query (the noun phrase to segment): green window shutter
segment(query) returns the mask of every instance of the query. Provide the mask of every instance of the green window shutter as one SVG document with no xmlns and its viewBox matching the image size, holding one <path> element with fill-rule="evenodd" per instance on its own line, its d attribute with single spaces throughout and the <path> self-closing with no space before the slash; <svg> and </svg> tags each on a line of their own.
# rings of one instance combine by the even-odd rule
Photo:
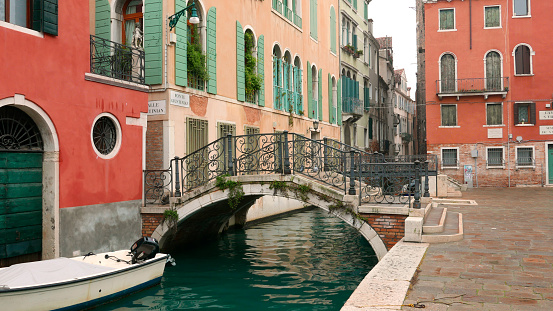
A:
<svg viewBox="0 0 553 311">
<path fill-rule="evenodd" d="M 314 118 L 313 99 L 312 77 L 312 74 L 310 62 L 308 60 L 307 65 L 307 85 L 308 95 L 307 93 L 308 101 L 308 117 L 310 118 Z"/>
<path fill-rule="evenodd" d="M 258 105 L 264 107 L 265 105 L 265 93 L 264 70 L 264 36 L 260 35 L 258 39 L 257 46 L 257 67 L 258 75 L 260 76 L 261 80 L 261 87 L 258 93 Z"/>
<path fill-rule="evenodd" d="M 336 15 L 333 7 L 331 7 L 330 14 L 330 43 L 331 51 L 334 53 L 336 53 Z"/>
<path fill-rule="evenodd" d="M 95 0 L 95 35 L 103 39 L 111 40 L 110 31 L 110 8 L 108 0 Z"/>
<path fill-rule="evenodd" d="M 236 20 L 236 39 L 237 49 L 236 53 L 237 57 L 236 69 L 237 79 L 237 101 L 245 101 L 245 63 L 244 65 L 245 58 L 244 35 L 242 27 L 240 23 Z"/>
<path fill-rule="evenodd" d="M 333 102 L 332 93 L 332 82 L 330 73 L 328 73 L 328 96 L 329 114 L 329 123 L 333 124 L 335 120 L 335 118 L 333 114 L 334 113 L 333 109 L 333 105 L 332 100 Z"/>
<path fill-rule="evenodd" d="M 185 20 L 180 20 L 180 24 L 178 22 L 175 28 L 175 33 L 177 37 L 177 40 L 175 48 L 175 84 L 179 86 L 187 86 L 187 42 L 188 44 L 187 35 L 187 25 Z M 175 12 L 179 12 L 187 6 L 187 0 L 175 0 Z M 186 18 L 186 15 L 181 18 Z"/>
<path fill-rule="evenodd" d="M 56 36 L 58 35 L 58 0 L 32 0 L 32 29 Z M 108 0 L 100 2 L 96 0 L 96 10 L 98 15 L 98 5 L 102 6 L 100 12 L 107 10 L 107 39 L 109 40 L 110 29 L 109 26 L 110 21 L 109 17 L 110 12 Z M 105 14 L 99 14 L 102 18 L 106 16 Z M 96 21 L 98 21 L 98 16 L 96 16 Z M 105 20 L 103 24 L 106 24 Z"/>
<path fill-rule="evenodd" d="M 322 67 L 320 70 L 319 68 L 318 79 L 318 118 L 321 122 L 323 119 L 323 90 Z"/>
<path fill-rule="evenodd" d="M 209 80 L 207 82 L 207 92 L 213 94 L 217 94 L 217 61 L 216 38 L 216 9 L 217 8 L 213 7 L 209 9 L 207 16 L 207 42 L 206 46 L 207 56 L 206 63 L 209 76 Z"/>
<path fill-rule="evenodd" d="M 363 3 L 364 11 L 364 19 L 367 20 L 368 20 L 368 5 L 365 3 Z"/>
<path fill-rule="evenodd" d="M 356 11 L 357 9 L 357 0 L 353 0 L 353 6 Z"/>
<path fill-rule="evenodd" d="M 145 80 L 146 84 L 162 84 L 162 27 L 164 20 L 162 17 L 163 8 L 163 4 L 162 0 L 151 0 L 145 2 L 144 25 L 144 40 L 145 62 Z"/>
<path fill-rule="evenodd" d="M 338 79 L 337 84 L 337 123 L 338 125 L 342 125 L 342 104 L 341 85 L 341 79 Z"/>
<path fill-rule="evenodd" d="M 369 128 L 369 132 L 368 136 L 369 134 L 369 139 L 373 139 L 373 119 L 371 118 L 369 118 L 368 126 Z"/>
<path fill-rule="evenodd" d="M 310 0 L 310 31 L 311 37 L 312 37 L 317 40 L 318 38 L 318 32 L 317 25 L 318 27 L 317 18 L 317 1 L 319 0 Z"/>
</svg>

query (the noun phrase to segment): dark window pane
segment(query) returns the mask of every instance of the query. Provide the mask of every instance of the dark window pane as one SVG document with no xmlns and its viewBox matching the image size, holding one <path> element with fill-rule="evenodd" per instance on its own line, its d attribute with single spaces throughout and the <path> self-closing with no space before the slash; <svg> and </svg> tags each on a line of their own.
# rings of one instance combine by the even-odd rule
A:
<svg viewBox="0 0 553 311">
<path fill-rule="evenodd" d="M 455 149 L 443 149 L 442 152 L 442 166 L 447 167 L 456 167 L 457 165 L 457 150 Z"/>
<path fill-rule="evenodd" d="M 528 46 L 522 45 L 515 50 L 516 75 L 517 74 L 529 74 L 531 73 L 530 66 L 530 50 Z"/>
<path fill-rule="evenodd" d="M 514 0 L 514 15 L 517 16 L 524 16 L 528 15 L 528 0 Z"/>
<path fill-rule="evenodd" d="M 503 148 L 489 148 L 488 151 L 488 166 L 503 166 Z"/>
<path fill-rule="evenodd" d="M 492 7 L 486 7 L 485 10 L 485 27 L 500 27 L 500 7 L 498 6 L 494 6 Z"/>
<path fill-rule="evenodd" d="M 440 30 L 447 30 L 454 29 L 455 24 L 455 20 L 454 9 L 443 9 L 445 10 L 440 10 Z"/>
<path fill-rule="evenodd" d="M 500 104 L 488 104 L 487 107 L 487 125 L 501 125 L 503 121 L 502 120 L 502 105 Z"/>
<path fill-rule="evenodd" d="M 442 126 L 455 126 L 457 125 L 456 118 L 456 105 L 443 105 L 441 106 L 442 110 Z"/>
<path fill-rule="evenodd" d="M 486 86 L 487 90 L 496 91 L 500 91 L 502 82 L 501 77 L 501 58 L 499 53 L 492 51 L 486 55 Z"/>
<path fill-rule="evenodd" d="M 452 54 L 444 54 L 441 59 L 441 92 L 455 92 L 455 60 Z"/>
</svg>

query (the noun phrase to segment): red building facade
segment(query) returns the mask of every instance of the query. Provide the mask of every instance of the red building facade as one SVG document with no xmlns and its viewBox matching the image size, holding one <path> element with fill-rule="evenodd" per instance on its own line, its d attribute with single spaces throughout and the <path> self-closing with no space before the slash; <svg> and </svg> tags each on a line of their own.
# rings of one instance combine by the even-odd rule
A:
<svg viewBox="0 0 553 311">
<path fill-rule="evenodd" d="M 549 40 L 544 39 L 543 32 L 553 27 L 553 22 L 547 13 L 553 11 L 553 2 L 532 0 L 482 0 L 478 1 L 444 0 L 429 0 L 424 3 L 425 21 L 427 144 L 428 152 L 439 155 L 441 172 L 450 176 L 461 182 L 481 186 L 516 186 L 553 184 L 553 112 L 552 101 L 553 63 Z"/>
<path fill-rule="evenodd" d="M 0 232 L 5 239 L 0 242 L 0 260 L 3 265 L 18 261 L 42 259 L 129 247 L 141 234 L 140 210 L 142 194 L 142 176 L 147 104 L 147 88 L 126 78 L 109 78 L 91 72 L 92 58 L 89 13 L 89 3 L 85 1 L 59 1 L 55 0 L 27 1 L 0 0 L 0 177 L 0 221 Z"/>
</svg>

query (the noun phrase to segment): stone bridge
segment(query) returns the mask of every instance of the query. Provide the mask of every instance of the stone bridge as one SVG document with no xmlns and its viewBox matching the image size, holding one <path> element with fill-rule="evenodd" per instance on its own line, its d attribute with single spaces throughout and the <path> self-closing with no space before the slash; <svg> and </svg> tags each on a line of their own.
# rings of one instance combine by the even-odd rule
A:
<svg viewBox="0 0 553 311">
<path fill-rule="evenodd" d="M 215 238 L 230 227 L 244 225 L 249 208 L 261 197 L 268 195 L 296 199 L 306 206 L 320 207 L 358 229 L 370 243 L 379 259 L 383 257 L 391 247 L 401 239 L 418 242 L 433 240 L 423 237 L 423 226 L 431 227 L 430 233 L 438 237 L 437 232 L 444 229 L 444 219 L 448 209 L 431 212 L 432 204 L 428 192 L 428 179 L 437 164 L 424 158 L 422 164 L 416 156 L 387 158 L 380 154 L 369 154 L 333 140 L 312 140 L 300 135 L 284 132 L 284 133 L 229 136 L 219 139 L 183 158 L 176 158 L 171 161 L 171 167 L 165 170 L 145 170 L 144 181 L 143 234 L 152 236 L 159 240 L 162 248 L 168 250 L 183 244 L 197 243 L 209 238 Z M 425 218 L 438 218 L 436 225 L 425 223 Z"/>
</svg>

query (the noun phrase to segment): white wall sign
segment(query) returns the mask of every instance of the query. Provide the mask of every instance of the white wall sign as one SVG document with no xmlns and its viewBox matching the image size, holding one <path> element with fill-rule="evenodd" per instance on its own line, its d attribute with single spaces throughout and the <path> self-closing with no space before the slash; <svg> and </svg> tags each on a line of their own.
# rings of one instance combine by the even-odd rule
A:
<svg viewBox="0 0 553 311">
<path fill-rule="evenodd" d="M 542 120 L 553 120 L 553 111 L 539 111 L 539 119 Z"/>
<path fill-rule="evenodd" d="M 170 91 L 170 104 L 183 107 L 188 108 L 190 107 L 190 103 L 189 96 L 188 94 L 180 93 L 181 92 Z"/>
<path fill-rule="evenodd" d="M 166 114 L 166 101 L 164 100 L 159 100 L 155 101 L 149 101 L 148 104 L 148 115 L 162 115 Z"/>
<path fill-rule="evenodd" d="M 553 126 L 540 126 L 540 135 L 553 135 Z"/>
<path fill-rule="evenodd" d="M 488 138 L 502 138 L 503 129 L 501 128 L 492 128 L 488 129 Z"/>
</svg>

